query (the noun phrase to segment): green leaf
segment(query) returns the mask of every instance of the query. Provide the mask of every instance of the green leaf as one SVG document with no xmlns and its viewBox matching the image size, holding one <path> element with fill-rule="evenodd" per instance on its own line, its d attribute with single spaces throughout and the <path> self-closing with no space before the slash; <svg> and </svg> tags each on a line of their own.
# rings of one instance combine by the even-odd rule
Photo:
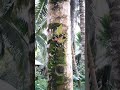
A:
<svg viewBox="0 0 120 90">
<path fill-rule="evenodd" d="M 59 35 L 63 33 L 62 24 L 58 27 L 57 26 L 57 31 L 56 29 L 55 34 L 59 36 Z"/>
<path fill-rule="evenodd" d="M 109 28 L 110 27 L 110 23 L 111 19 L 110 15 L 104 15 L 104 16 L 100 18 L 100 22 L 103 28 L 103 30 L 98 31 L 100 32 L 100 36 L 99 34 L 98 39 L 104 47 L 108 47 L 107 46 L 111 37 L 111 32 Z"/>
<path fill-rule="evenodd" d="M 73 76 L 73 80 L 78 81 L 79 79 L 80 78 L 74 75 Z"/>
<path fill-rule="evenodd" d="M 37 42 L 38 42 L 40 46 L 45 47 L 45 43 L 46 45 L 45 41 L 41 36 L 37 35 L 35 37 Z"/>
<path fill-rule="evenodd" d="M 18 28 L 20 32 L 24 35 L 27 33 L 28 33 L 28 25 L 26 21 L 20 18 L 17 18 L 17 17 L 12 20 L 12 21 L 17 28 Z"/>
</svg>

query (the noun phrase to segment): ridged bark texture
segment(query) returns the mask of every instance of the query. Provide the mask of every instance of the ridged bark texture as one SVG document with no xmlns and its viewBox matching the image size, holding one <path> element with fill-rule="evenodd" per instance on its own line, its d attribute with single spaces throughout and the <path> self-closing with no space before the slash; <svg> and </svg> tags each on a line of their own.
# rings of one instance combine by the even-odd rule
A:
<svg viewBox="0 0 120 90">
<path fill-rule="evenodd" d="M 85 58 L 85 0 L 79 0 L 80 6 L 80 25 L 81 39 L 81 45 L 82 43 L 81 52 L 82 50 L 81 55 L 81 60 L 82 58 L 84 62 Z"/>
</svg>

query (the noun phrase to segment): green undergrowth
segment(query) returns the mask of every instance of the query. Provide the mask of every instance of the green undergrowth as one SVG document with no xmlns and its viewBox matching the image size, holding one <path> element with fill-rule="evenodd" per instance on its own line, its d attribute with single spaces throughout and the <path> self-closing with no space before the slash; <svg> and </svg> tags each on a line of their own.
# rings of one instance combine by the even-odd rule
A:
<svg viewBox="0 0 120 90">
<path fill-rule="evenodd" d="M 77 82 L 73 82 L 73 90 L 85 90 L 85 82 L 81 83 L 80 89 L 79 86 L 78 88 Z"/>
<path fill-rule="evenodd" d="M 47 78 L 46 78 L 38 72 L 37 73 L 35 76 L 37 77 L 37 80 L 35 80 L 35 90 L 47 90 L 47 84 L 48 86 Z M 82 82 L 81 80 L 81 85 L 79 89 L 78 84 L 78 82 L 74 80 L 73 85 L 73 90 L 85 90 L 85 82 L 84 81 Z M 59 83 L 63 82 L 61 78 L 63 77 L 59 78 L 60 79 L 58 80 L 62 82 L 56 82 Z"/>
<path fill-rule="evenodd" d="M 35 75 L 37 76 L 37 80 L 35 80 L 35 90 L 47 90 L 47 79 L 43 76 L 39 74 L 40 75 Z"/>
</svg>

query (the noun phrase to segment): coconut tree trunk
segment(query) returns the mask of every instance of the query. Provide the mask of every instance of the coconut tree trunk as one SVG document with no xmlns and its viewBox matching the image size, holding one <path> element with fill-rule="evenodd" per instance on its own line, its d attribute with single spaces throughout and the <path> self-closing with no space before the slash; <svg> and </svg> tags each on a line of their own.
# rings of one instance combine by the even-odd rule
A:
<svg viewBox="0 0 120 90">
<path fill-rule="evenodd" d="M 110 24 L 111 38 L 111 42 L 110 46 L 111 54 L 112 63 L 111 74 L 111 82 L 113 86 L 113 90 L 120 90 L 120 7 L 119 9 L 120 4 L 120 0 L 107 0 L 108 2 L 109 7 L 110 11 L 111 20 Z"/>
<path fill-rule="evenodd" d="M 80 6 L 80 25 L 81 39 L 81 45 L 82 43 L 81 52 L 82 50 L 81 55 L 81 60 L 82 58 L 84 62 L 85 58 L 85 0 L 79 0 Z"/>
<path fill-rule="evenodd" d="M 81 51 L 81 59 L 84 64 L 85 64 L 85 0 L 79 0 L 80 12 L 80 26 L 81 40 L 81 49 L 80 47 Z"/>
<path fill-rule="evenodd" d="M 48 90 L 73 90 L 73 75 L 72 66 L 71 43 L 71 39 L 70 16 L 70 0 L 49 0 L 48 5 L 48 22 L 47 20 L 48 28 L 48 59 L 49 57 L 48 64 L 48 78 L 49 76 L 48 85 Z"/>
<path fill-rule="evenodd" d="M 74 35 L 75 27 L 75 19 L 78 19 L 74 16 L 76 16 L 75 13 L 76 3 L 78 3 L 78 1 L 76 0 L 71 0 L 71 33 L 72 39 L 71 37 L 72 45 L 72 56 L 73 64 L 73 68 L 75 71 L 76 76 L 79 77 L 79 72 L 77 67 L 77 63 L 75 57 L 75 33 Z M 78 86 L 80 89 L 80 80 L 78 80 Z"/>
<path fill-rule="evenodd" d="M 81 49 L 80 47 L 81 51 L 81 59 L 84 64 L 85 64 L 85 0 L 79 0 L 80 8 L 80 26 L 81 40 Z"/>
</svg>

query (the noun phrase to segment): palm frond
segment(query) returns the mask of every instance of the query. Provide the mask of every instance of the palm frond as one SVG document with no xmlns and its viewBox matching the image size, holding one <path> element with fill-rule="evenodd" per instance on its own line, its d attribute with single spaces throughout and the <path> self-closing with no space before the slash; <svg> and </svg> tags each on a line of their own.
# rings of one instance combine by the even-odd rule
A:
<svg viewBox="0 0 120 90">
<path fill-rule="evenodd" d="M 79 45 L 81 41 L 81 33 L 79 32 L 75 35 L 77 36 L 76 41 L 77 44 Z"/>
<path fill-rule="evenodd" d="M 21 34 L 18 32 L 17 27 L 13 26 L 15 25 L 10 22 L 5 20 L 6 19 L 0 18 L 0 31 L 1 31 L 4 38 L 4 43 L 7 43 L 4 45 L 8 45 L 6 47 L 10 48 L 12 54 L 17 65 L 16 65 L 19 72 L 19 75 L 22 75 L 22 77 L 20 76 L 23 80 L 24 75 L 24 71 L 22 71 L 28 68 L 26 68 L 28 65 L 27 61 L 28 59 L 28 45 Z M 19 52 L 16 51 L 19 50 Z M 8 43 L 10 44 L 7 44 Z"/>
<path fill-rule="evenodd" d="M 39 0 L 39 1 L 35 6 L 35 21 L 36 27 L 35 25 L 37 31 L 38 30 L 44 30 L 42 29 L 46 28 L 47 22 L 46 24 L 47 20 L 46 22 L 47 18 L 46 17 L 47 13 L 46 2 L 46 0 Z"/>
<path fill-rule="evenodd" d="M 13 20 L 12 21 L 14 25 L 18 28 L 20 32 L 24 35 L 28 32 L 28 25 L 26 21 L 20 18 L 17 17 L 13 19 L 12 17 Z"/>
<path fill-rule="evenodd" d="M 37 47 L 35 48 L 37 48 L 36 53 L 36 54 L 39 53 L 39 55 L 36 55 L 36 59 L 39 58 L 41 59 L 41 62 L 44 62 L 42 61 L 46 62 L 47 50 L 46 46 L 47 48 L 47 36 L 43 33 L 47 26 L 47 10 L 46 3 L 47 5 L 47 0 L 38 0 L 38 1 L 35 5 L 35 34 L 37 35 L 35 35 Z"/>
<path fill-rule="evenodd" d="M 109 41 L 111 37 L 110 25 L 110 21 L 111 19 L 109 15 L 104 15 L 104 16 L 99 19 L 101 20 L 99 20 L 103 28 L 103 30 L 100 30 L 100 35 L 97 37 L 103 46 L 107 47 Z"/>
<path fill-rule="evenodd" d="M 46 42 L 45 41 L 41 36 L 36 35 L 35 38 L 36 36 L 36 41 L 38 42 L 40 46 L 45 47 Z"/>
<path fill-rule="evenodd" d="M 104 15 L 104 16 L 99 18 L 101 19 L 99 20 L 103 27 L 106 31 L 109 29 L 110 21 L 111 19 L 109 15 Z"/>
</svg>

